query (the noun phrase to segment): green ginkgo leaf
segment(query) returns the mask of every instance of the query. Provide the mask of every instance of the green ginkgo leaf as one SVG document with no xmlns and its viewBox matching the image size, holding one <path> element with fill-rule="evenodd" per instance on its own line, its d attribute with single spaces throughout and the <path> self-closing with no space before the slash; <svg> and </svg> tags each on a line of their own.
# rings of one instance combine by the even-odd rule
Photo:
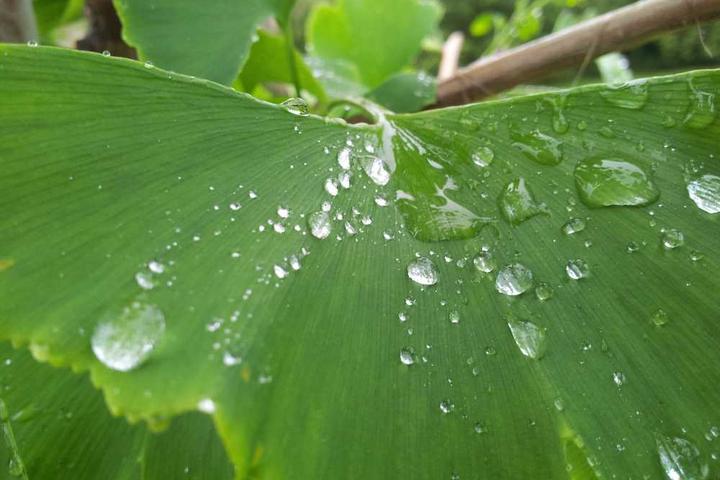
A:
<svg viewBox="0 0 720 480">
<path fill-rule="evenodd" d="M 718 276 L 720 272 L 718 122 L 715 110 L 720 72 L 708 71 L 652 79 L 612 89 L 596 86 L 410 115 L 389 115 L 377 125 L 352 126 L 263 103 L 226 88 L 122 59 L 55 49 L 1 46 L 0 55 L 0 337 L 29 348 L 36 359 L 88 373 L 112 412 L 162 428 L 174 416 L 194 410 L 211 415 L 238 478 L 291 479 L 330 478 L 461 478 L 494 479 L 713 478 L 718 474 L 720 375 Z M 69 452 L 64 460 L 88 467 L 73 478 L 103 477 L 95 450 Z M 64 432 L 73 446 L 96 422 L 89 418 Z M 22 444 L 21 457 L 38 460 L 47 445 L 39 440 Z M 5 383 L 12 389 L 21 389 L 26 366 Z M 126 428 L 101 416 L 96 420 L 121 436 Z M 69 381 L 56 393 L 71 398 L 80 387 Z M 28 392 L 7 401 L 19 409 Z M 145 478 L 170 478 L 154 469 Z M 208 469 L 223 463 L 208 457 Z"/>
<path fill-rule="evenodd" d="M 113 0 L 123 25 L 123 36 L 126 42 L 137 49 L 138 57 L 159 67 L 228 84 L 235 79 L 249 52 L 258 24 L 269 17 L 275 16 L 281 24 L 285 24 L 295 0 L 217 0 L 200 2 L 192 0 L 158 0 L 151 2 L 140 0 Z"/>
</svg>

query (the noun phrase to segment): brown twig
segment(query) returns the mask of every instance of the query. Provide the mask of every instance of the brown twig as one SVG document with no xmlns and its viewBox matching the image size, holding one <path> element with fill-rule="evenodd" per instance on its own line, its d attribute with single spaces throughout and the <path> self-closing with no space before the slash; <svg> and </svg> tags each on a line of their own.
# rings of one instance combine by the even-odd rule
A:
<svg viewBox="0 0 720 480">
<path fill-rule="evenodd" d="M 38 35 L 33 8 L 31 0 L 0 0 L 0 42 L 19 43 L 23 43 L 38 40 Z"/>
<path fill-rule="evenodd" d="M 438 81 L 446 80 L 456 74 L 458 69 L 460 56 L 464 41 L 464 36 L 462 32 L 457 32 L 457 31 L 450 34 L 443 46 L 442 50 L 441 59 L 438 72 Z"/>
<path fill-rule="evenodd" d="M 481 59 L 458 71 L 455 75 L 441 82 L 438 87 L 438 101 L 436 107 L 462 104 L 504 91 L 522 83 L 531 82 L 561 69 L 579 65 L 588 60 L 588 51 L 593 58 L 609 52 L 625 50 L 648 41 L 661 34 L 702 22 L 720 18 L 720 0 L 642 0 L 636 3 L 608 13 L 559 32 L 515 48 Z"/>
<path fill-rule="evenodd" d="M 112 0 L 86 0 L 85 9 L 85 14 L 88 19 L 90 29 L 84 39 L 77 41 L 77 49 L 99 52 L 108 51 L 114 56 L 119 56 L 131 58 L 136 58 L 135 50 L 124 42 L 121 35 L 121 24 L 114 7 Z"/>
</svg>

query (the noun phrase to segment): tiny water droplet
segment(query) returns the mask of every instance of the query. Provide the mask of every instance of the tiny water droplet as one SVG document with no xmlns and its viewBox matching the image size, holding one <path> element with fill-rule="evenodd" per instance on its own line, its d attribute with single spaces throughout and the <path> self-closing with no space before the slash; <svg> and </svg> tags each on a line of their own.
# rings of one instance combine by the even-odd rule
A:
<svg viewBox="0 0 720 480">
<path fill-rule="evenodd" d="M 665 311 L 661 309 L 656 310 L 651 317 L 651 321 L 658 327 L 666 325 L 669 321 L 669 317 Z"/>
<path fill-rule="evenodd" d="M 561 141 L 543 133 L 538 130 L 535 130 L 528 133 L 524 133 L 515 132 L 510 134 L 514 141 L 513 146 L 521 151 L 528 158 L 540 164 L 551 166 L 557 165 L 562 161 L 563 155 Z"/>
<path fill-rule="evenodd" d="M 542 301 L 546 301 L 553 297 L 554 291 L 550 285 L 546 283 L 540 283 L 535 289 L 535 293 L 538 300 Z"/>
<path fill-rule="evenodd" d="M 569 261 L 566 265 L 566 272 L 569 278 L 575 280 L 579 280 L 588 277 L 590 274 L 590 269 L 588 265 L 584 260 L 580 259 L 574 259 Z"/>
<path fill-rule="evenodd" d="M 442 400 L 440 404 L 440 409 L 443 415 L 444 414 L 448 414 L 452 412 L 455 408 L 454 404 L 448 400 Z"/>
<path fill-rule="evenodd" d="M 145 290 L 150 290 L 154 288 L 155 284 L 152 278 L 151 274 L 144 272 L 139 272 L 135 274 L 135 279 L 138 286 Z"/>
<path fill-rule="evenodd" d="M 307 103 L 301 98 L 290 98 L 281 104 L 287 111 L 293 114 L 301 116 L 307 116 L 309 113 L 309 108 Z"/>
<path fill-rule="evenodd" d="M 680 230 L 674 229 L 666 229 L 662 234 L 662 244 L 665 249 L 670 250 L 678 248 L 684 245 L 685 242 L 684 238 L 684 234 Z"/>
<path fill-rule="evenodd" d="M 165 266 L 161 263 L 157 261 L 153 260 L 148 263 L 148 269 L 152 272 L 158 274 L 162 274 L 165 270 Z"/>
<path fill-rule="evenodd" d="M 515 342 L 523 355 L 531 359 L 539 360 L 544 354 L 546 347 L 546 339 L 545 330 L 541 328 L 529 321 L 518 321 L 514 320 L 507 323 Z"/>
<path fill-rule="evenodd" d="M 403 348 L 400 352 L 400 360 L 402 364 L 409 366 L 414 364 L 415 362 L 415 356 L 413 350 L 409 348 Z"/>
<path fill-rule="evenodd" d="M 111 52 L 108 50 L 103 50 L 102 53 L 102 55 L 106 57 L 110 57 L 111 56 Z"/>
<path fill-rule="evenodd" d="M 689 196 L 697 206 L 697 207 L 706 212 L 712 214 L 720 213 L 720 177 L 713 175 L 703 175 L 703 176 L 689 183 L 687 189 Z"/>
<path fill-rule="evenodd" d="M 572 218 L 565 223 L 562 227 L 562 232 L 566 235 L 572 235 L 579 232 L 583 231 L 585 229 L 586 225 L 584 220 L 580 218 Z"/>
<path fill-rule="evenodd" d="M 407 270 L 408 277 L 417 284 L 427 286 L 435 285 L 438 281 L 438 274 L 435 266 L 431 260 L 426 257 L 420 257 L 408 265 Z"/>
<path fill-rule="evenodd" d="M 518 263 L 514 263 L 503 267 L 499 272 L 496 279 L 496 288 L 499 293 L 510 296 L 517 296 L 522 294 L 531 288 L 533 284 L 533 276 L 532 271 L 523 265 Z"/>
<path fill-rule="evenodd" d="M 482 434 L 487 432 L 487 427 L 484 423 L 480 422 L 476 422 L 473 428 L 474 432 L 478 434 Z"/>
<path fill-rule="evenodd" d="M 456 310 L 452 310 L 449 315 L 449 319 L 452 324 L 458 324 L 460 321 L 460 315 L 458 311 Z"/>
<path fill-rule="evenodd" d="M 308 224 L 313 236 L 318 239 L 325 239 L 331 234 L 331 227 L 330 218 L 327 212 L 323 211 L 312 213 L 308 219 Z"/>
<path fill-rule="evenodd" d="M 594 158 L 583 161 L 576 166 L 574 175 L 577 189 L 582 201 L 590 207 L 617 206 L 640 206 L 647 205 L 657 200 L 659 192 L 648 174 L 637 165 L 626 160 Z"/>
<path fill-rule="evenodd" d="M 208 414 L 212 414 L 215 413 L 216 407 L 215 402 L 210 399 L 206 398 L 200 400 L 197 405 L 197 409 L 201 412 Z"/>
<path fill-rule="evenodd" d="M 626 383 L 626 379 L 625 375 L 621 372 L 618 371 L 613 373 L 613 382 L 614 382 L 616 386 L 620 387 L 624 385 Z"/>
<path fill-rule="evenodd" d="M 118 316 L 103 320 L 96 326 L 91 341 L 92 350 L 99 361 L 109 368 L 119 371 L 128 371 L 138 367 L 147 359 L 164 334 L 165 328 L 165 319 L 161 310 L 156 306 L 138 301 L 125 308 Z"/>
<path fill-rule="evenodd" d="M 277 278 L 282 279 L 286 278 L 289 274 L 287 270 L 281 266 L 279 265 L 274 265 L 273 268 L 274 273 Z"/>
</svg>

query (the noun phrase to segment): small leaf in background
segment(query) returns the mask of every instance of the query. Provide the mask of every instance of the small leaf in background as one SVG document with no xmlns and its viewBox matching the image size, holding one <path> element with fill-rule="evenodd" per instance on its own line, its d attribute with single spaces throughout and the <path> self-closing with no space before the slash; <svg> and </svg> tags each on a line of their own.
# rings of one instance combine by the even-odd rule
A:
<svg viewBox="0 0 720 480">
<path fill-rule="evenodd" d="M 139 59 L 152 62 L 155 66 L 225 84 L 232 84 L 249 53 L 251 42 L 259 23 L 276 14 L 282 23 L 286 20 L 294 0 L 251 0 L 237 1 L 209 0 L 200 2 L 193 0 L 114 0 L 115 6 L 123 24 L 123 36 L 126 42 L 137 49 Z"/>
<path fill-rule="evenodd" d="M 498 15 L 491 13 L 486 13 L 479 15 L 474 19 L 470 25 L 469 30 L 471 35 L 477 37 L 482 37 L 488 34 L 493 30 L 495 23 L 495 17 Z"/>
<path fill-rule="evenodd" d="M 434 103 L 436 98 L 436 90 L 437 86 L 434 78 L 420 72 L 421 73 L 402 73 L 394 75 L 378 87 L 365 95 L 367 98 L 379 104 L 396 113 L 408 113 L 420 111 L 425 107 Z"/>
<path fill-rule="evenodd" d="M 288 60 L 288 46 L 285 36 L 277 35 L 259 29 L 257 40 L 253 42 L 249 56 L 239 76 L 243 89 L 252 94 L 258 84 L 267 84 L 273 82 L 284 84 L 290 87 L 294 81 Z M 302 56 L 293 48 L 301 88 L 321 101 L 325 101 L 325 93 L 322 86 L 314 76 L 310 69 L 305 63 Z M 292 96 L 289 88 L 286 96 Z"/>
<path fill-rule="evenodd" d="M 318 4 L 310 15 L 307 26 L 308 49 L 311 55 L 325 61 L 344 61 L 354 65 L 364 86 L 369 89 L 377 87 L 393 74 L 398 72 L 410 63 L 420 51 L 422 40 L 435 30 L 441 16 L 442 8 L 433 0 L 340 0 L 334 5 Z"/>
</svg>

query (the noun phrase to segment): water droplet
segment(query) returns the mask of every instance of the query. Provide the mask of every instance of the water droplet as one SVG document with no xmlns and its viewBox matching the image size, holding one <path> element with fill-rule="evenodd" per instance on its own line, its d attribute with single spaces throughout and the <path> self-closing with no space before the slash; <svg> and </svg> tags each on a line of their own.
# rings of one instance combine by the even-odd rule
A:
<svg viewBox="0 0 720 480">
<path fill-rule="evenodd" d="M 482 434 L 487 432 L 487 427 L 484 423 L 480 422 L 476 422 L 473 428 L 474 432 L 478 434 Z"/>
<path fill-rule="evenodd" d="M 287 111 L 293 114 L 301 116 L 307 116 L 309 113 L 309 108 L 307 103 L 303 99 L 299 98 L 290 98 L 281 104 Z"/>
<path fill-rule="evenodd" d="M 145 272 L 139 272 L 135 274 L 135 279 L 138 286 L 145 290 L 149 290 L 154 289 L 155 285 L 151 275 Z"/>
<path fill-rule="evenodd" d="M 651 317 L 651 321 L 657 326 L 664 326 L 669 322 L 669 318 L 666 312 L 662 309 L 658 309 Z"/>
<path fill-rule="evenodd" d="M 448 400 L 442 400 L 440 404 L 440 409 L 443 415 L 444 414 L 448 414 L 452 412 L 455 408 L 455 405 Z"/>
<path fill-rule="evenodd" d="M 720 213 L 720 177 L 713 175 L 703 175 L 702 177 L 689 183 L 687 189 L 689 196 L 700 209 L 708 213 L 713 214 Z"/>
<path fill-rule="evenodd" d="M 216 407 L 215 402 L 210 399 L 206 398 L 199 401 L 197 405 L 197 409 L 201 412 L 208 414 L 212 414 L 215 413 Z"/>
<path fill-rule="evenodd" d="M 349 148 L 343 148 L 338 154 L 337 159 L 339 166 L 344 170 L 349 170 L 351 166 L 350 160 L 350 156 L 351 152 Z"/>
<path fill-rule="evenodd" d="M 460 315 L 458 311 L 454 310 L 449 313 L 449 319 L 452 324 L 458 324 L 460 321 Z"/>
<path fill-rule="evenodd" d="M 517 225 L 532 217 L 545 212 L 546 208 L 544 204 L 540 204 L 536 201 L 534 196 L 523 178 L 518 178 L 508 183 L 502 191 L 499 201 L 501 212 L 506 219 L 512 224 Z"/>
<path fill-rule="evenodd" d="M 338 192 L 338 186 L 337 182 L 333 179 L 329 178 L 325 181 L 324 187 L 326 192 L 332 196 L 337 196 Z"/>
<path fill-rule="evenodd" d="M 553 297 L 554 291 L 552 287 L 546 283 L 540 283 L 535 289 L 535 293 L 538 300 L 542 301 L 546 301 Z"/>
<path fill-rule="evenodd" d="M 590 274 L 590 270 L 588 264 L 584 260 L 580 259 L 574 259 L 569 261 L 566 265 L 566 272 L 569 278 L 575 280 L 579 280 L 588 277 Z"/>
<path fill-rule="evenodd" d="M 711 124 L 714 120 L 716 115 L 715 100 L 715 94 L 703 91 L 698 89 L 690 82 L 690 103 L 687 115 L 683 121 L 684 125 L 690 128 L 704 128 Z"/>
<path fill-rule="evenodd" d="M 624 385 L 626 383 L 626 379 L 625 375 L 621 372 L 617 371 L 618 372 L 613 372 L 613 382 L 614 382 L 616 386 L 620 387 Z"/>
<path fill-rule="evenodd" d="M 478 270 L 485 273 L 490 273 L 495 270 L 497 265 L 492 255 L 489 251 L 480 252 L 474 259 L 473 263 Z"/>
<path fill-rule="evenodd" d="M 147 359 L 164 334 L 165 328 L 165 320 L 162 312 L 157 306 L 137 301 L 124 309 L 119 316 L 103 320 L 96 326 L 91 341 L 92 350 L 99 361 L 109 368 L 119 371 L 128 371 L 138 367 Z"/>
<path fill-rule="evenodd" d="M 290 214 L 290 210 L 287 208 L 283 207 L 279 207 L 277 210 L 277 213 L 279 217 L 285 219 L 289 218 Z"/>
<path fill-rule="evenodd" d="M 108 50 L 103 50 L 102 53 L 102 55 L 106 57 L 110 57 L 111 56 L 111 52 Z"/>
<path fill-rule="evenodd" d="M 288 271 L 281 266 L 279 265 L 274 265 L 273 269 L 274 273 L 277 278 L 282 279 L 286 278 L 289 274 Z"/>
<path fill-rule="evenodd" d="M 485 146 L 481 146 L 472 155 L 472 159 L 473 163 L 479 167 L 484 168 L 489 166 L 493 162 L 495 155 L 493 150 Z"/>
<path fill-rule="evenodd" d="M 627 244 L 626 249 L 627 253 L 632 253 L 636 252 L 640 249 L 640 245 L 636 242 L 632 241 Z"/>
<path fill-rule="evenodd" d="M 402 364 L 409 366 L 414 364 L 415 362 L 415 356 L 413 350 L 409 348 L 403 348 L 400 352 L 400 360 Z"/>
<path fill-rule="evenodd" d="M 564 114 L 564 111 L 567 100 L 567 96 L 559 96 L 549 100 L 553 108 L 553 112 L 552 123 L 553 129 L 556 133 L 563 134 L 567 132 L 569 128 L 569 124 Z"/>
<path fill-rule="evenodd" d="M 621 108 L 632 109 L 640 109 L 644 107 L 647 101 L 648 95 L 647 83 L 643 80 L 639 80 L 617 85 L 610 86 L 605 90 L 600 92 L 601 96 L 610 103 Z"/>
<path fill-rule="evenodd" d="M 382 186 L 386 185 L 390 179 L 390 174 L 386 168 L 383 160 L 380 158 L 372 156 L 365 156 L 362 160 L 362 167 L 365 172 L 375 184 Z"/>
<path fill-rule="evenodd" d="M 512 296 L 517 296 L 522 294 L 531 288 L 533 284 L 533 276 L 532 271 L 523 265 L 518 263 L 514 263 L 506 266 L 500 270 L 496 279 L 496 287 L 497 291 L 505 295 Z"/>
<path fill-rule="evenodd" d="M 539 327 L 533 323 L 528 321 L 518 321 L 515 320 L 507 322 L 514 340 L 523 355 L 529 358 L 539 360 L 544 354 L 546 346 L 546 339 L 545 330 Z"/>
<path fill-rule="evenodd" d="M 703 480 L 708 478 L 709 472 L 708 465 L 704 462 L 698 449 L 694 444 L 684 438 L 674 437 L 672 438 L 658 435 L 656 441 L 660 463 L 666 476 L 670 480 Z"/>
<path fill-rule="evenodd" d="M 571 235 L 582 231 L 585 229 L 586 225 L 584 220 L 580 218 L 572 218 L 565 223 L 562 228 L 562 232 L 566 235 Z"/>
<path fill-rule="evenodd" d="M 435 266 L 431 260 L 425 257 L 420 257 L 408 265 L 407 270 L 408 277 L 417 284 L 427 286 L 435 285 L 438 281 L 438 274 Z"/>
<path fill-rule="evenodd" d="M 325 239 L 330 235 L 331 231 L 331 227 L 330 218 L 327 212 L 322 211 L 313 213 L 308 219 L 308 223 L 311 230 L 311 234 L 318 239 Z"/>
<path fill-rule="evenodd" d="M 513 146 L 517 148 L 524 153 L 526 157 L 540 164 L 552 166 L 557 165 L 562 161 L 563 155 L 561 141 L 543 133 L 537 130 L 524 134 L 516 132 L 510 135 L 514 141 Z"/>
<path fill-rule="evenodd" d="M 151 69 L 154 68 L 154 65 L 152 61 L 145 61 L 144 64 L 145 68 Z"/>
<path fill-rule="evenodd" d="M 575 169 L 575 181 L 581 200 L 590 207 L 615 206 L 638 206 L 647 205 L 655 201 L 659 196 L 659 192 L 648 174 L 638 166 L 625 160 L 595 158 L 578 163 Z"/>
<path fill-rule="evenodd" d="M 684 235 L 681 231 L 675 229 L 667 229 L 662 232 L 662 244 L 664 248 L 669 250 L 678 248 L 685 244 Z"/>
<path fill-rule="evenodd" d="M 162 274 L 165 270 L 165 266 L 161 263 L 153 260 L 148 263 L 148 269 L 152 272 L 158 274 Z"/>
<path fill-rule="evenodd" d="M 29 47 L 36 47 L 38 46 L 38 42 L 33 40 L 29 41 L 27 43 L 28 48 Z"/>
<path fill-rule="evenodd" d="M 223 355 L 223 364 L 226 366 L 234 366 L 240 364 L 242 361 L 242 357 L 232 352 L 228 351 L 226 351 Z"/>
</svg>

